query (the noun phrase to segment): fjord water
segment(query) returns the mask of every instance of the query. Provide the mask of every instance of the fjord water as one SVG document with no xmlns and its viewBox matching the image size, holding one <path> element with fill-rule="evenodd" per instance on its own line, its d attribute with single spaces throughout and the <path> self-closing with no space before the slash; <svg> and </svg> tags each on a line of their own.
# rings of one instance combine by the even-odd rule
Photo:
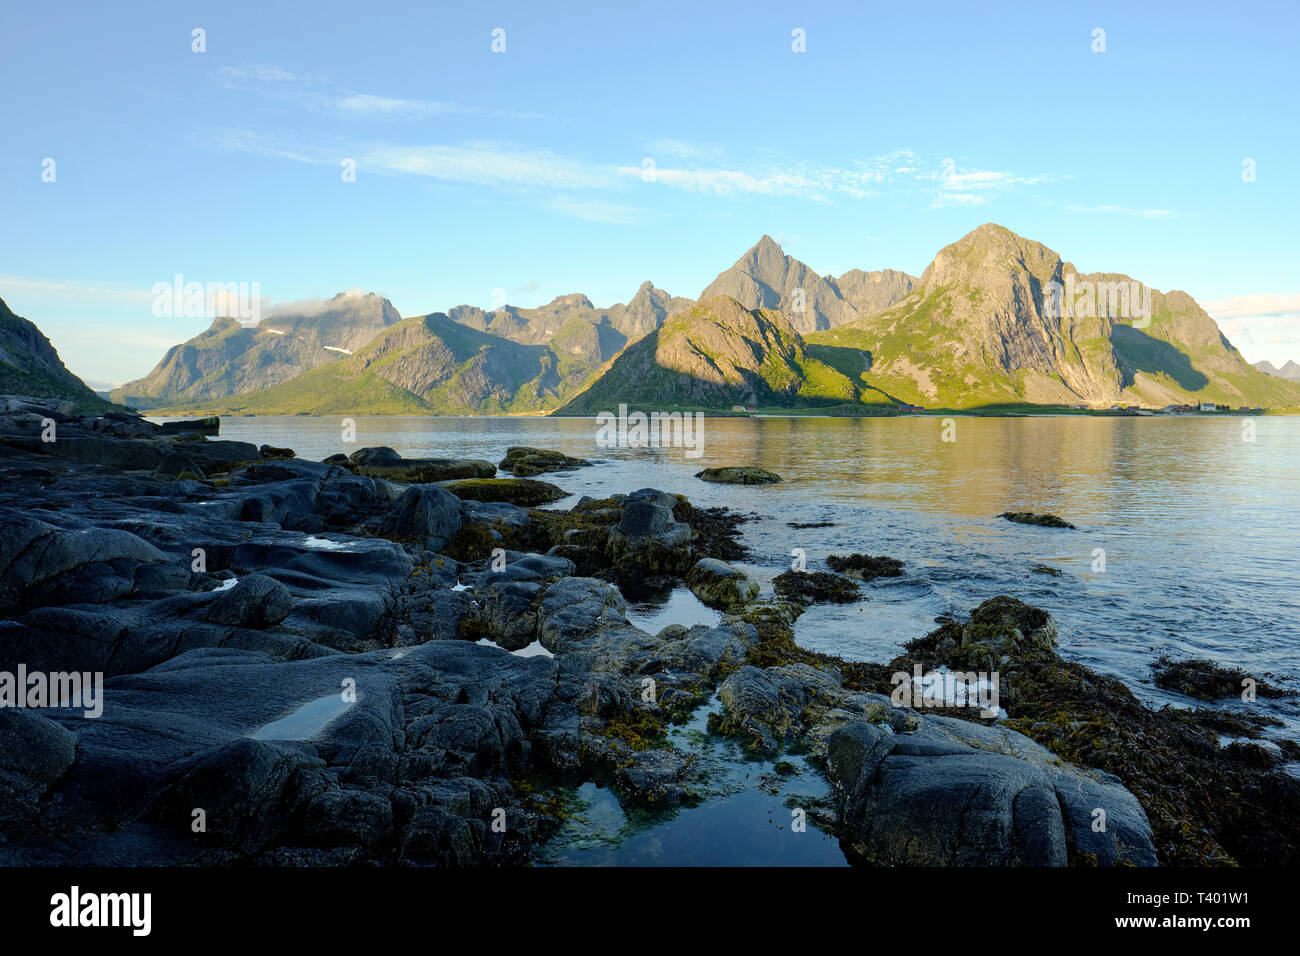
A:
<svg viewBox="0 0 1300 956">
<path fill-rule="evenodd" d="M 792 549 L 804 549 L 809 569 L 823 568 L 827 553 L 887 554 L 905 562 L 905 575 L 866 586 L 867 600 L 852 605 L 813 607 L 796 624 L 801 645 L 856 660 L 888 661 L 908 639 L 928 632 L 939 614 L 963 615 L 989 596 L 1009 594 L 1046 609 L 1058 620 L 1063 655 L 1121 679 L 1152 704 L 1192 705 L 1193 701 L 1150 685 L 1150 663 L 1161 654 L 1207 657 L 1300 689 L 1300 552 L 1295 511 L 1300 489 L 1300 419 L 1224 417 L 1095 417 L 955 418 L 955 441 L 944 442 L 942 419 L 926 416 L 891 418 L 737 417 L 705 420 L 702 455 L 692 459 L 680 448 L 599 448 L 591 418 L 356 418 L 356 444 L 343 445 L 338 418 L 224 418 L 221 437 L 289 447 L 312 459 L 364 446 L 389 445 L 406 456 L 500 458 L 511 444 L 548 447 L 601 463 L 569 473 L 541 476 L 574 494 L 600 496 L 649 486 L 685 494 L 698 506 L 723 505 L 756 518 L 742 527 L 753 554 L 746 567 L 765 585 L 790 565 Z M 705 466 L 756 465 L 778 472 L 786 481 L 770 486 L 714 485 L 692 477 Z M 1300 740 L 1300 703 L 1260 699 L 1255 705 L 1229 700 L 1220 706 L 1261 708 L 1287 722 L 1280 734 Z M 1079 527 L 1074 531 L 1011 524 L 996 515 L 1021 510 L 1058 514 Z M 830 522 L 830 528 L 793 529 L 791 523 Z M 668 608 L 676 622 L 688 607 L 679 600 Z M 1254 442 L 1243 439 L 1245 421 L 1255 426 Z M 650 621 L 653 609 L 641 607 L 637 617 Z"/>
</svg>

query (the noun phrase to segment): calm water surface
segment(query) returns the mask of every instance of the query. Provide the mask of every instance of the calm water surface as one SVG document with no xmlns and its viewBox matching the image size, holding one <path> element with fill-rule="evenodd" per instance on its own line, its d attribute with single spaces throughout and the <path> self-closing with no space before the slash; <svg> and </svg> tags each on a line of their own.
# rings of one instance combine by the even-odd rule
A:
<svg viewBox="0 0 1300 956">
<path fill-rule="evenodd" d="M 1300 488 L 1300 418 L 1255 418 L 1255 441 L 1243 441 L 1242 418 L 1094 418 L 1090 417 L 956 418 L 956 441 L 941 441 L 942 421 L 931 417 L 849 419 L 757 416 L 706 420 L 702 457 L 688 458 L 682 449 L 598 449 L 593 419 L 525 418 L 357 418 L 357 443 L 344 446 L 337 418 L 225 418 L 222 437 L 293 447 L 300 456 L 317 458 L 367 445 L 388 445 L 407 456 L 475 457 L 499 462 L 508 446 L 527 443 L 601 461 L 594 467 L 546 477 L 574 495 L 625 492 L 648 486 L 685 494 L 697 505 L 723 505 L 756 517 L 743 528 L 753 555 L 747 569 L 765 584 L 790 565 L 792 549 L 805 550 L 809 568 L 823 568 L 826 554 L 856 551 L 890 555 L 905 562 L 905 576 L 871 584 L 858 604 L 812 608 L 796 625 L 801 645 L 852 659 L 887 661 L 911 638 L 929 631 L 940 613 L 964 614 L 988 597 L 1007 593 L 1048 610 L 1059 623 L 1062 654 L 1123 680 L 1149 703 L 1189 706 L 1194 702 L 1150 685 L 1150 663 L 1162 653 L 1210 657 L 1300 689 L 1300 597 L 1296 510 Z M 636 605 L 632 617 L 642 627 L 709 621 L 709 612 L 680 591 L 664 604 Z M 756 464 L 782 474 L 784 483 L 760 487 L 715 486 L 692 477 L 701 467 Z M 1079 527 L 1074 532 L 1016 525 L 995 517 L 1007 509 L 1057 513 Z M 1286 721 L 1278 734 L 1300 740 L 1300 703 L 1262 700 L 1252 706 L 1229 700 L 1222 707 L 1258 706 Z M 831 522 L 831 527 L 795 530 L 788 523 Z M 1034 571 L 1040 564 L 1062 572 L 1057 576 Z"/>
</svg>

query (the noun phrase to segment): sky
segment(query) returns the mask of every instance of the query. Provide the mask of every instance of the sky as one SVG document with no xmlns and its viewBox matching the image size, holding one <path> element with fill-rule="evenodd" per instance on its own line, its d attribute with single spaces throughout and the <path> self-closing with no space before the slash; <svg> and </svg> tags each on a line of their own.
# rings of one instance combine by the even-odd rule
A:
<svg viewBox="0 0 1300 956">
<path fill-rule="evenodd" d="M 629 300 L 643 281 L 692 298 L 766 232 L 821 275 L 892 267 L 919 275 L 939 249 L 989 220 L 1046 244 L 1083 271 L 1122 271 L 1157 289 L 1189 291 L 1250 361 L 1300 359 L 1300 136 L 1298 119 L 1300 5 L 1164 3 L 629 3 L 320 3 L 224 2 L 5 4 L 0 13 L 0 299 L 44 330 L 72 370 L 99 388 L 145 375 L 171 346 L 208 327 L 210 314 L 155 315 L 157 283 L 249 283 L 265 309 L 357 288 L 386 295 L 404 316 L 445 310 L 457 304 L 538 306 L 563 293 L 585 292 L 598 307 Z"/>
</svg>

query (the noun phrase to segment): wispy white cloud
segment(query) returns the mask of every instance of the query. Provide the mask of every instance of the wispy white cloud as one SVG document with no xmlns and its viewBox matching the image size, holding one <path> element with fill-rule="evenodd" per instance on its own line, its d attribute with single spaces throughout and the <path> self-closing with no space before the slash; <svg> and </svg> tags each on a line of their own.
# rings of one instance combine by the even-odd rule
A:
<svg viewBox="0 0 1300 956">
<path fill-rule="evenodd" d="M 409 175 L 487 186 L 537 187 L 568 190 L 597 188 L 616 184 L 612 170 L 544 149 L 531 149 L 504 142 L 472 141 L 457 144 L 407 145 L 379 142 L 343 146 L 320 142 L 292 142 L 279 137 L 246 130 L 219 129 L 200 132 L 201 139 L 225 149 L 266 157 L 320 165 L 339 165 L 344 158 L 355 159 L 358 171 L 390 175 Z"/>
<path fill-rule="evenodd" d="M 721 159 L 724 153 L 722 149 L 716 146 L 705 144 L 693 143 L 671 138 L 659 138 L 648 143 L 651 156 L 666 156 L 684 160 L 706 159 L 716 161 Z"/>
<path fill-rule="evenodd" d="M 148 302 L 152 300 L 152 292 L 148 289 L 136 289 L 101 285 L 79 280 L 66 280 L 10 275 L 0 275 L 0 292 L 11 289 L 15 289 L 42 294 L 54 294 L 67 297 L 88 298 L 100 298 L 109 297 L 125 301 Z"/>
<path fill-rule="evenodd" d="M 261 313 L 264 321 L 289 316 L 316 316 L 347 303 L 355 307 L 359 304 L 357 300 L 361 300 L 370 295 L 377 295 L 384 299 L 383 294 L 358 287 L 353 287 L 328 298 L 317 296 L 275 303 L 265 297 L 261 303 Z"/>
<path fill-rule="evenodd" d="M 217 83 L 228 88 L 241 88 L 246 85 L 261 84 L 279 84 L 283 85 L 300 84 L 307 80 L 279 67 L 268 64 L 242 64 L 233 66 L 225 66 L 216 71 L 214 77 Z"/>
<path fill-rule="evenodd" d="M 958 192 L 945 190 L 936 195 L 931 202 L 931 206 L 936 208 L 948 205 L 971 206 L 977 206 L 988 205 L 988 196 L 983 194 Z"/>
<path fill-rule="evenodd" d="M 584 189 L 610 185 L 613 179 L 605 168 L 543 149 L 522 148 L 506 142 L 474 141 L 456 145 L 401 146 L 385 144 L 373 145 L 360 150 L 357 166 L 483 185 L 533 186 L 571 189 Z"/>
<path fill-rule="evenodd" d="M 986 206 L 991 198 L 1021 186 L 1032 186 L 1054 181 L 1058 178 L 1049 174 L 1025 175 L 1005 171 L 971 168 L 962 170 L 952 158 L 942 160 L 937 169 L 924 167 L 909 171 L 918 182 L 932 190 L 930 204 L 933 209 L 948 206 Z"/>
<path fill-rule="evenodd" d="M 1202 304 L 1206 311 L 1217 318 L 1221 316 L 1225 318 L 1268 316 L 1272 317 L 1300 315 L 1300 292 L 1287 294 L 1265 294 L 1232 296 Z"/>
<path fill-rule="evenodd" d="M 367 94 L 354 94 L 340 98 L 337 102 L 337 106 L 340 111 L 355 115 L 392 119 L 464 112 L 464 108 L 452 103 L 433 101 L 391 98 Z"/>
<path fill-rule="evenodd" d="M 356 160 L 357 170 L 388 175 L 410 175 L 485 186 L 554 189 L 566 192 L 601 190 L 625 191 L 640 183 L 718 197 L 766 196 L 795 198 L 828 204 L 839 199 L 866 200 L 890 193 L 938 205 L 982 205 L 1001 191 L 1051 180 L 1048 176 L 1033 176 L 923 164 L 910 150 L 898 150 L 836 166 L 774 160 L 750 167 L 699 163 L 681 164 L 606 165 L 540 148 L 531 148 L 508 142 L 484 140 L 447 144 L 408 145 L 378 141 L 348 145 L 297 140 L 246 130 L 208 130 L 206 140 L 227 149 L 268 157 L 325 165 L 338 165 L 344 157 Z M 566 195 L 549 203 L 552 209 L 595 222 L 631 222 L 639 220 L 643 211 L 611 200 L 577 202 Z"/>
<path fill-rule="evenodd" d="M 450 102 L 394 97 L 344 90 L 326 78 L 299 75 L 270 64 L 245 64 L 222 67 L 213 74 L 213 80 L 220 87 L 235 91 L 252 93 L 315 111 L 359 119 L 396 120 L 457 113 L 477 113 L 481 110 Z"/>
<path fill-rule="evenodd" d="M 1206 311 L 1215 319 L 1221 330 L 1249 361 L 1268 360 L 1279 366 L 1290 360 L 1300 361 L 1300 293 L 1284 293 L 1229 296 L 1219 300 L 1202 303 Z"/>
<path fill-rule="evenodd" d="M 760 162 L 745 164 L 701 161 L 720 156 L 720 152 L 674 140 L 658 141 L 668 158 L 682 161 L 676 164 L 661 161 L 662 157 L 650 156 L 655 165 L 619 166 L 616 173 L 629 182 L 636 180 L 686 191 L 723 197 L 754 196 L 795 197 L 817 202 L 832 202 L 836 198 L 867 199 L 880 195 L 879 186 L 898 176 L 914 158 L 910 150 L 898 150 L 877 156 L 856 159 L 843 166 L 814 164 L 786 159 L 771 150 L 760 150 Z"/>
<path fill-rule="evenodd" d="M 311 146 L 292 147 L 278 138 L 246 130 L 230 129 L 201 130 L 198 138 L 204 140 L 204 144 L 231 151 L 260 156 L 313 164 L 338 163 L 345 154 L 335 151 L 333 155 L 327 157 L 325 147 Z"/>
<path fill-rule="evenodd" d="M 560 213 L 590 222 L 617 224 L 627 224 L 641 221 L 641 210 L 630 207 L 597 200 L 576 200 L 571 197 L 561 196 L 552 201 L 551 208 Z"/>
<path fill-rule="evenodd" d="M 1145 209 L 1111 205 L 1086 206 L 1082 205 L 1071 205 L 1066 207 L 1068 211 L 1073 212 L 1118 215 L 1145 218 L 1166 218 L 1174 215 L 1173 210 L 1155 208 Z"/>
<path fill-rule="evenodd" d="M 736 168 L 680 167 L 657 166 L 650 172 L 644 167 L 619 166 L 616 171 L 620 176 L 693 192 L 722 196 L 755 195 L 799 197 L 816 201 L 828 201 L 837 194 L 859 199 L 869 198 L 875 193 L 871 186 L 878 181 L 872 173 L 861 170 L 811 166 L 802 164 L 783 167 L 771 166 L 749 170 Z"/>
</svg>

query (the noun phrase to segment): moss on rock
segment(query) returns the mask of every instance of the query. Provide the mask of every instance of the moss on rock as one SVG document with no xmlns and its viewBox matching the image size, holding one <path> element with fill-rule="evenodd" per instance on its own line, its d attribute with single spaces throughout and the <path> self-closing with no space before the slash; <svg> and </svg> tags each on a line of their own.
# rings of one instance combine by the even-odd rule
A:
<svg viewBox="0 0 1300 956">
<path fill-rule="evenodd" d="M 862 581 L 871 581 L 880 577 L 895 577 L 903 575 L 903 562 L 890 557 L 855 553 L 847 556 L 829 555 L 826 560 L 827 565 L 831 570 Z"/>
<path fill-rule="evenodd" d="M 757 467 L 745 466 L 741 467 L 727 467 L 709 468 L 695 474 L 695 477 L 705 481 L 716 483 L 748 485 L 756 485 L 778 483 L 784 480 L 780 476 L 773 472 Z"/>
<path fill-rule="evenodd" d="M 568 496 L 569 493 L 550 483 L 526 478 L 480 478 L 456 481 L 443 485 L 460 499 L 490 502 L 504 502 L 524 507 L 531 507 L 556 501 Z"/>
<path fill-rule="evenodd" d="M 857 582 L 841 575 L 822 571 L 801 571 L 789 570 L 774 578 L 773 583 L 776 594 L 782 598 L 806 604 L 821 603 L 851 603 L 862 598 L 860 587 Z"/>
<path fill-rule="evenodd" d="M 998 516 L 1014 523 L 1056 528 L 1075 529 L 1074 525 L 1053 514 L 1038 514 L 1030 512 L 1004 512 Z"/>
</svg>

